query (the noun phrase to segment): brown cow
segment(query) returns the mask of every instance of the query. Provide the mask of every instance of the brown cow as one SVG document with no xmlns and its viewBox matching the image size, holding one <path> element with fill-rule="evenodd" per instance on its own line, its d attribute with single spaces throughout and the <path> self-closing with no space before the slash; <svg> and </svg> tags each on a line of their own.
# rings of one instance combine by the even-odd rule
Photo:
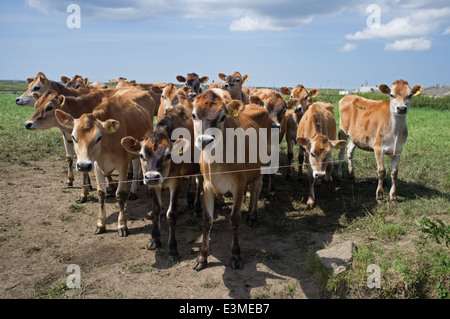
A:
<svg viewBox="0 0 450 319">
<path fill-rule="evenodd" d="M 90 89 L 86 88 L 81 88 L 77 90 L 69 88 L 54 81 L 48 79 L 40 72 L 35 79 L 30 78 L 26 80 L 29 81 L 29 85 L 27 91 L 15 100 L 16 104 L 22 106 L 34 106 L 35 100 L 32 93 L 38 93 L 42 94 L 51 89 L 55 91 L 59 94 L 67 96 L 79 96 L 90 92 Z"/>
<path fill-rule="evenodd" d="M 334 115 L 334 108 L 332 104 L 321 102 L 316 102 L 310 106 L 303 116 L 298 126 L 297 135 L 297 141 L 300 146 L 305 148 L 306 152 L 305 161 L 308 165 L 308 171 L 310 190 L 307 205 L 310 207 L 314 206 L 315 202 L 314 184 L 316 180 L 322 179 L 326 179 L 327 182 L 331 182 L 331 172 L 333 167 L 332 156 L 332 148 L 340 148 L 346 145 L 346 141 L 336 140 L 336 121 Z"/>
<path fill-rule="evenodd" d="M 209 78 L 210 77 L 204 76 L 200 78 L 196 73 L 188 73 L 186 77 L 179 75 L 175 78 L 180 82 L 183 83 L 187 86 L 190 87 L 190 91 L 189 96 L 192 97 L 196 97 L 197 95 L 202 93 L 203 91 L 202 85 L 204 85 L 208 82 Z"/>
<path fill-rule="evenodd" d="M 170 109 L 177 105 L 181 104 L 192 111 L 192 107 L 193 97 L 188 97 L 188 93 L 190 92 L 190 87 L 186 86 L 179 88 L 173 83 L 168 83 L 165 87 L 153 86 L 151 91 L 155 94 L 160 96 L 160 102 L 157 115 L 157 121 L 159 121 L 168 109 Z"/>
<path fill-rule="evenodd" d="M 114 170 L 118 170 L 119 176 L 119 181 L 116 194 L 120 209 L 118 220 L 118 232 L 121 237 L 129 235 L 125 213 L 126 195 L 126 181 L 129 161 L 136 160 L 137 165 L 133 167 L 139 167 L 138 156 L 128 152 L 121 146 L 121 138 L 128 136 L 135 136 L 142 139 L 148 131 L 153 130 L 154 102 L 148 92 L 140 90 L 129 90 L 103 100 L 101 104 L 91 113 L 86 113 L 75 119 L 69 114 L 60 110 L 56 110 L 56 117 L 66 131 L 70 132 L 75 145 L 75 149 L 77 156 L 77 171 L 90 171 L 94 169 L 97 183 L 97 188 L 100 205 L 95 234 L 100 234 L 106 232 L 106 223 L 105 196 L 106 192 L 105 177 L 111 174 Z M 133 188 L 130 192 L 137 192 Z"/>
<path fill-rule="evenodd" d="M 105 83 L 101 83 L 97 81 L 90 83 L 89 82 L 89 78 L 84 78 L 80 75 L 76 75 L 71 79 L 65 76 L 61 76 L 61 81 L 68 87 L 77 89 L 80 88 L 101 89 L 107 89 L 108 87 Z"/>
<path fill-rule="evenodd" d="M 243 264 L 241 260 L 240 249 L 238 242 L 238 234 L 241 218 L 241 207 L 245 188 L 249 183 L 251 192 L 248 223 L 252 226 L 257 220 L 257 203 L 262 184 L 262 176 L 260 170 L 263 165 L 258 157 L 251 160 L 252 156 L 257 157 L 258 151 L 251 150 L 249 140 L 253 141 L 251 147 L 256 147 L 262 137 L 258 132 L 259 128 L 265 128 L 269 136 L 272 124 L 267 110 L 257 105 L 249 104 L 245 106 L 241 101 L 234 100 L 226 105 L 223 99 L 212 90 L 208 90 L 196 98 L 193 111 L 195 143 L 196 147 L 201 149 L 200 167 L 204 180 L 203 188 L 204 192 L 203 229 L 203 237 L 199 256 L 193 269 L 200 270 L 206 267 L 209 253 L 209 235 L 213 224 L 214 196 L 219 199 L 229 191 L 233 197 L 233 206 L 230 218 L 230 224 L 233 235 L 231 250 L 231 268 L 242 268 Z M 234 144 L 234 136 L 227 140 L 228 130 L 242 129 L 245 133 L 253 131 L 254 134 L 246 134 L 240 139 L 246 141 L 244 147 L 237 148 L 238 143 Z M 224 162 L 218 158 L 214 160 L 211 156 L 217 156 L 222 151 Z M 266 136 L 269 145 L 267 151 L 270 147 L 270 138 Z"/>
<path fill-rule="evenodd" d="M 25 128 L 29 130 L 44 130 L 56 127 L 60 127 L 62 133 L 66 154 L 66 159 L 68 164 L 67 185 L 69 187 L 73 186 L 74 177 L 73 172 L 73 158 L 74 152 L 72 139 L 69 134 L 63 131 L 61 125 L 57 120 L 55 114 L 55 109 L 60 109 L 70 114 L 74 117 L 78 118 L 84 113 L 89 113 L 102 102 L 103 98 L 114 95 L 118 90 L 114 89 L 102 90 L 95 90 L 87 94 L 76 97 L 58 95 L 54 90 L 50 89 L 43 94 L 33 93 L 35 100 L 35 112 L 25 123 Z M 81 196 L 78 202 L 83 203 L 87 201 L 87 196 L 90 188 L 82 186 Z M 83 185 L 90 185 L 90 181 L 88 173 L 84 172 L 83 181 Z M 112 181 L 110 176 L 108 176 L 109 181 Z"/>
<path fill-rule="evenodd" d="M 156 199 L 152 214 L 153 224 L 152 237 L 150 243 L 150 249 L 155 249 L 161 247 L 160 234 L 160 214 L 163 206 L 161 194 L 167 187 L 170 191 L 170 203 L 166 215 L 169 225 L 168 254 L 172 261 L 178 260 L 178 255 L 177 244 L 175 236 L 175 230 L 177 218 L 177 204 L 179 195 L 181 188 L 182 176 L 196 174 L 200 174 L 198 159 L 196 162 L 194 157 L 193 128 L 192 116 L 182 106 L 177 106 L 168 110 L 157 124 L 154 132 L 150 132 L 142 142 L 138 141 L 133 137 L 124 137 L 121 142 L 123 147 L 129 152 L 139 155 L 144 176 L 144 183 L 153 189 L 156 195 Z M 195 198 L 194 209 L 197 213 L 201 211 L 200 198 L 200 185 L 197 183 L 197 190 Z M 188 143 L 182 138 L 172 141 L 172 134 L 181 129 L 185 129 Z M 189 151 L 188 161 L 173 161 L 172 154 L 179 155 L 178 151 L 184 154 Z M 188 204 L 192 199 L 192 194 L 188 192 Z"/>
<path fill-rule="evenodd" d="M 218 75 L 221 80 L 226 82 L 220 88 L 230 91 L 231 97 L 232 99 L 239 100 L 247 104 L 249 103 L 249 95 L 250 93 L 248 88 L 243 87 L 243 83 L 245 83 L 248 79 L 248 73 L 243 76 L 238 72 L 234 72 L 233 74 L 227 76 L 223 73 L 219 73 Z"/>
<path fill-rule="evenodd" d="M 384 153 L 392 159 L 391 164 L 391 173 L 392 185 L 390 191 L 390 200 L 396 202 L 397 200 L 396 189 L 396 183 L 399 161 L 403 145 L 406 141 L 408 134 L 406 119 L 406 115 L 409 109 L 412 96 L 420 94 L 423 89 L 422 85 L 416 85 L 411 89 L 407 81 L 402 80 L 398 80 L 393 83 L 391 90 L 388 86 L 383 84 L 379 86 L 380 91 L 385 94 L 390 96 L 389 100 L 378 101 L 366 99 L 362 97 L 354 95 L 347 95 L 339 101 L 340 123 L 339 138 L 346 140 L 350 136 L 347 150 L 349 175 L 353 178 L 353 153 L 356 147 L 365 150 L 374 152 L 377 163 L 378 171 L 378 185 L 376 193 L 376 199 L 379 203 L 383 201 L 383 182 L 386 172 L 384 165 Z M 343 148 L 339 154 L 339 167 L 338 176 L 342 178 L 342 163 L 345 151 Z"/>
<path fill-rule="evenodd" d="M 315 89 L 311 89 L 309 92 L 303 85 L 298 85 L 291 90 L 286 87 L 280 87 L 280 93 L 291 96 L 287 103 L 288 110 L 285 115 L 286 121 L 286 137 L 288 161 L 288 166 L 286 174 L 286 179 L 289 179 L 292 174 L 292 162 L 294 154 L 293 148 L 297 137 L 297 131 L 298 125 L 303 115 L 308 109 L 313 102 L 313 98 L 319 94 L 319 90 Z M 300 146 L 298 156 L 298 180 L 303 179 L 303 172 L 304 154 L 303 149 Z"/>
</svg>

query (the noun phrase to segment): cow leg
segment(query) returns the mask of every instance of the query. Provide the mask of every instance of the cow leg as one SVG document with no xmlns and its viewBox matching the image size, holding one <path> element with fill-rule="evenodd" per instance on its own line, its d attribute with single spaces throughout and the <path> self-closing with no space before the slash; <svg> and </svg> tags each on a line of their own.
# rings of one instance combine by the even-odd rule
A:
<svg viewBox="0 0 450 319">
<path fill-rule="evenodd" d="M 172 262 L 178 262 L 178 257 L 177 242 L 175 237 L 175 233 L 177 218 L 177 203 L 181 186 L 181 179 L 173 179 L 169 182 L 170 198 L 170 202 L 168 210 L 166 216 L 169 223 L 169 232 L 168 251 L 168 255 Z"/>
<path fill-rule="evenodd" d="M 293 141 L 291 138 L 287 138 L 287 149 L 288 165 L 286 173 L 286 180 L 289 180 L 292 175 L 292 161 L 294 156 L 293 147 Z"/>
<path fill-rule="evenodd" d="M 73 185 L 74 179 L 73 166 L 74 148 L 73 143 L 70 138 L 70 136 L 66 138 L 66 136 L 63 132 L 63 139 L 66 155 L 66 159 L 68 166 L 67 177 L 67 181 L 66 186 L 68 187 L 72 187 Z"/>
<path fill-rule="evenodd" d="M 161 190 L 161 186 L 157 186 L 157 187 L 152 188 L 154 196 L 153 199 L 154 200 L 152 213 L 151 214 L 153 225 L 151 236 L 152 236 L 150 242 L 149 248 L 150 250 L 154 250 L 157 248 L 161 247 L 160 234 L 160 215 L 162 204 Z"/>
<path fill-rule="evenodd" d="M 378 203 L 382 203 L 383 201 L 383 181 L 385 177 L 386 173 L 385 167 L 384 164 L 384 157 L 381 149 L 374 149 L 374 151 L 377 163 L 378 173 L 378 185 L 376 193 L 376 199 Z"/>
<path fill-rule="evenodd" d="M 127 193 L 126 190 L 126 181 L 128 169 L 128 163 L 122 167 L 118 169 L 119 177 L 119 182 L 116 193 L 116 198 L 119 204 L 118 228 L 118 233 L 120 237 L 125 237 L 129 235 L 129 231 L 127 227 L 127 221 L 125 212 L 126 208 Z"/>
<path fill-rule="evenodd" d="M 231 254 L 231 267 L 234 269 L 243 268 L 243 263 L 241 259 L 240 252 L 240 247 L 238 241 L 238 233 L 240 225 L 241 219 L 241 210 L 243 198 L 244 187 L 237 186 L 233 193 L 233 206 L 232 211 L 230 215 L 230 223 L 233 239 L 232 237 Z M 252 195 L 254 194 L 256 189 L 255 185 L 252 185 Z M 260 183 L 258 180 L 258 185 Z"/>
<path fill-rule="evenodd" d="M 87 196 L 88 196 L 91 185 L 91 181 L 88 172 L 83 172 L 83 182 L 81 190 L 81 194 L 80 199 L 76 202 L 79 203 L 83 203 L 87 202 Z"/>
<path fill-rule="evenodd" d="M 398 168 L 400 156 L 400 154 L 396 155 L 395 154 L 392 158 L 391 165 L 391 177 L 392 183 L 390 191 L 390 201 L 393 202 L 397 202 L 396 188 L 396 184 L 398 172 Z"/>
<path fill-rule="evenodd" d="M 128 196 L 128 200 L 136 200 L 138 197 L 137 198 L 138 181 L 140 177 L 139 175 L 141 167 L 139 158 L 132 160 L 133 179 L 131 185 L 130 192 Z"/>
<path fill-rule="evenodd" d="M 298 159 L 298 181 L 302 181 L 303 179 L 303 175 L 304 157 L 304 151 L 303 147 L 300 146 L 299 148 Z"/>
<path fill-rule="evenodd" d="M 251 193 L 250 198 L 249 211 L 249 215 L 247 220 L 248 226 L 252 227 L 257 225 L 258 201 L 260 193 L 263 183 L 262 178 L 262 174 L 259 179 L 250 185 L 250 191 Z"/>
<path fill-rule="evenodd" d="M 338 180 L 342 180 L 342 166 L 344 159 L 345 152 L 347 147 L 347 145 L 343 147 L 339 150 L 338 160 L 339 158 L 338 165 L 338 171 L 337 176 Z M 339 130 L 339 134 L 338 135 L 340 140 L 344 140 L 347 141 L 348 139 L 348 135 L 346 134 L 341 130 Z"/>
<path fill-rule="evenodd" d="M 315 202 L 315 194 L 314 189 L 315 179 L 313 175 L 313 171 L 311 166 L 309 165 L 308 165 L 308 175 L 309 185 L 310 189 L 308 198 L 307 203 L 308 208 L 312 208 L 314 206 Z M 309 155 L 308 152 L 305 157 L 305 163 L 307 164 L 309 164 Z"/>
<path fill-rule="evenodd" d="M 348 141 L 347 151 L 348 163 L 348 167 L 349 179 L 354 179 L 353 159 L 355 148 L 356 150 L 356 146 L 352 140 L 350 139 L 349 143 Z"/>
<path fill-rule="evenodd" d="M 97 183 L 98 198 L 100 205 L 99 212 L 97 217 L 97 221 L 96 228 L 94 232 L 95 235 L 101 234 L 106 232 L 106 213 L 105 206 L 106 194 L 105 177 L 98 166 L 96 161 L 94 165 L 95 169 L 95 175 Z"/>
<path fill-rule="evenodd" d="M 203 199 L 204 203 L 203 214 L 203 218 L 202 225 L 203 223 L 202 241 L 199 255 L 193 268 L 198 271 L 206 268 L 207 264 L 207 259 L 209 255 L 209 237 L 213 223 L 214 204 L 215 194 L 211 184 L 209 183 L 204 183 L 204 192 Z"/>
<path fill-rule="evenodd" d="M 203 177 L 202 176 L 198 176 L 197 178 L 196 176 L 196 194 L 194 204 L 194 214 L 197 218 L 201 212 L 201 193 L 203 181 Z"/>
</svg>

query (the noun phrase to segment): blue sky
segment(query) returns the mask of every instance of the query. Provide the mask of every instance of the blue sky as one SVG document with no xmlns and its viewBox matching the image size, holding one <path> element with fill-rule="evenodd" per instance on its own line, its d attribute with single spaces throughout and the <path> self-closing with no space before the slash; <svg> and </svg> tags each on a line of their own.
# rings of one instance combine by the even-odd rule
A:
<svg viewBox="0 0 450 319">
<path fill-rule="evenodd" d="M 319 88 L 355 88 L 366 82 L 370 85 L 389 84 L 402 77 L 412 84 L 433 85 L 437 83 L 450 84 L 450 2 L 446 0 L 393 0 L 343 1 L 321 0 L 226 0 L 132 0 L 128 1 L 108 0 L 38 0 L 16 1 L 0 1 L 0 79 L 25 79 L 41 71 L 51 79 L 59 80 L 62 75 L 70 77 L 77 74 L 104 82 L 121 76 L 141 82 L 176 82 L 176 76 L 193 72 L 210 78 L 209 82 L 219 81 L 217 73 L 231 74 L 236 71 L 249 75 L 248 86 L 294 86 L 298 84 Z M 67 20 L 73 12 L 66 12 L 69 4 L 77 4 L 81 11 L 81 28 L 68 28 Z M 380 11 L 367 10 L 373 3 Z M 375 23 L 378 11 L 380 20 Z"/>
</svg>

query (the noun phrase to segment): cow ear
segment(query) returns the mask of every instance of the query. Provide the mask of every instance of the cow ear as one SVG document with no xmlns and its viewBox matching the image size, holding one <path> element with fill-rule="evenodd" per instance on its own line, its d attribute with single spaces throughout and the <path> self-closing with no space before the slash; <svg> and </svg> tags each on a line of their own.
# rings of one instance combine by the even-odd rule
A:
<svg viewBox="0 0 450 319">
<path fill-rule="evenodd" d="M 62 83 L 66 84 L 71 80 L 66 76 L 61 76 L 61 79 Z"/>
<path fill-rule="evenodd" d="M 301 137 L 297 137 L 297 139 L 296 140 L 299 145 L 307 149 L 309 149 L 310 145 L 310 143 L 309 139 Z"/>
<path fill-rule="evenodd" d="M 300 103 L 299 99 L 294 98 L 290 98 L 286 103 L 287 105 L 287 109 L 294 110 L 295 110 Z"/>
<path fill-rule="evenodd" d="M 249 78 L 248 74 L 245 74 L 243 77 L 243 83 L 244 83 L 248 81 L 248 76 Z"/>
<path fill-rule="evenodd" d="M 205 76 L 200 79 L 200 83 L 205 84 L 208 82 L 209 78 L 210 77 Z"/>
<path fill-rule="evenodd" d="M 121 145 L 129 152 L 134 154 L 138 154 L 140 152 L 141 146 L 140 142 L 134 138 L 130 136 L 128 136 L 121 139 Z"/>
<path fill-rule="evenodd" d="M 155 86 L 155 85 L 151 87 L 152 92 L 156 94 L 162 94 L 162 90 L 163 91 L 159 86 Z"/>
<path fill-rule="evenodd" d="M 344 147 L 347 143 L 347 141 L 343 140 L 332 140 L 334 141 L 330 141 L 331 147 L 333 148 L 340 149 Z"/>
<path fill-rule="evenodd" d="M 183 83 L 187 82 L 186 81 L 185 77 L 184 77 L 180 75 L 176 76 L 176 78 L 179 82 Z"/>
<path fill-rule="evenodd" d="M 251 104 L 256 104 L 262 106 L 264 106 L 264 103 L 261 98 L 255 95 L 252 96 L 251 95 L 249 99 Z"/>
<path fill-rule="evenodd" d="M 36 92 L 34 92 L 33 94 L 33 98 L 35 99 L 36 102 L 40 97 L 40 93 Z"/>
<path fill-rule="evenodd" d="M 223 73 L 219 73 L 218 75 L 219 79 L 223 80 L 221 81 L 226 81 L 227 76 Z"/>
<path fill-rule="evenodd" d="M 65 102 L 65 96 L 63 95 L 59 95 L 58 97 L 58 101 L 61 107 L 62 106 L 63 106 Z"/>
<path fill-rule="evenodd" d="M 283 95 L 290 95 L 291 93 L 290 89 L 286 87 L 282 87 L 281 86 L 280 91 Z"/>
<path fill-rule="evenodd" d="M 415 96 L 417 96 L 422 92 L 423 88 L 424 87 L 420 85 L 416 85 L 416 87 L 415 85 L 411 91 L 411 94 Z"/>
<path fill-rule="evenodd" d="M 181 156 L 187 152 L 189 150 L 190 146 L 190 141 L 184 138 L 179 138 L 174 142 L 172 146 L 172 150 L 176 152 Z"/>
<path fill-rule="evenodd" d="M 318 89 L 311 89 L 308 93 L 309 96 L 313 97 L 313 98 L 318 96 L 320 92 Z"/>
<path fill-rule="evenodd" d="M 41 83 L 44 87 L 48 86 L 49 84 L 48 80 L 46 78 L 40 77 L 39 79 Z"/>
<path fill-rule="evenodd" d="M 34 81 L 34 78 L 30 77 L 29 77 L 26 79 L 27 83 L 30 83 Z"/>
<path fill-rule="evenodd" d="M 102 123 L 103 128 L 106 133 L 111 134 L 117 132 L 120 127 L 120 122 L 116 120 L 110 119 Z"/>
<path fill-rule="evenodd" d="M 89 79 L 87 76 L 84 80 L 84 85 L 87 87 L 89 83 Z"/>
<path fill-rule="evenodd" d="M 245 109 L 245 105 L 242 101 L 238 100 L 233 100 L 227 104 L 227 113 L 233 117 L 237 117 Z"/>
<path fill-rule="evenodd" d="M 55 115 L 58 122 L 64 127 L 68 129 L 72 130 L 74 125 L 74 121 L 73 117 L 69 114 L 65 112 L 58 109 L 55 110 Z"/>
<path fill-rule="evenodd" d="M 383 84 L 381 84 L 380 86 L 379 84 L 379 89 L 381 93 L 388 95 L 390 95 L 391 91 L 389 87 L 387 85 Z"/>
</svg>

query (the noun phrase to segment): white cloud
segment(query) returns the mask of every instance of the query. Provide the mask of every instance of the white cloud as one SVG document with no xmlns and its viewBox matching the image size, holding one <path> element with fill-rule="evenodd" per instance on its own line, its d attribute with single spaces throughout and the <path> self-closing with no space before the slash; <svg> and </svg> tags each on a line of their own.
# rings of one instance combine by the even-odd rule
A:
<svg viewBox="0 0 450 319">
<path fill-rule="evenodd" d="M 425 38 L 421 37 L 422 38 L 414 38 L 408 39 L 398 40 L 394 42 L 386 44 L 385 49 L 387 51 L 425 51 L 430 49 L 431 47 L 431 41 Z"/>
<path fill-rule="evenodd" d="M 245 16 L 237 20 L 232 21 L 229 27 L 229 31 L 268 31 L 281 31 L 308 24 L 312 22 L 313 17 L 302 18 L 289 20 L 279 21 L 270 17 L 264 16 L 256 17 Z"/>
<path fill-rule="evenodd" d="M 450 33 L 450 26 L 448 26 L 444 32 L 443 35 L 449 35 Z"/>
<path fill-rule="evenodd" d="M 356 49 L 357 45 L 352 43 L 347 43 L 339 50 L 342 52 L 350 52 Z"/>
</svg>

